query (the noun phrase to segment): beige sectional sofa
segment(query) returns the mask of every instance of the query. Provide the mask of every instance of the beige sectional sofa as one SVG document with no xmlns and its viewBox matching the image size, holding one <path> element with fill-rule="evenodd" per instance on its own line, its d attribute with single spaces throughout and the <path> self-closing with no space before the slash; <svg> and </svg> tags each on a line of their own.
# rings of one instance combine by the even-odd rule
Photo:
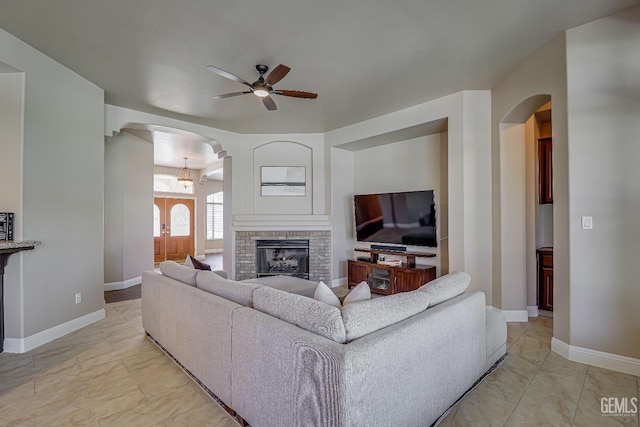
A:
<svg viewBox="0 0 640 427">
<path fill-rule="evenodd" d="M 499 312 L 486 308 L 484 293 L 464 291 L 469 283 L 469 275 L 459 272 L 444 276 L 415 291 L 351 304 L 339 309 L 303 296 L 261 285 L 224 279 L 212 272 L 194 270 L 172 262 L 161 264 L 162 273 L 144 272 L 142 289 L 142 322 L 147 333 L 225 404 L 253 426 L 429 426 L 475 383 L 506 351 L 506 326 L 504 318 Z"/>
</svg>

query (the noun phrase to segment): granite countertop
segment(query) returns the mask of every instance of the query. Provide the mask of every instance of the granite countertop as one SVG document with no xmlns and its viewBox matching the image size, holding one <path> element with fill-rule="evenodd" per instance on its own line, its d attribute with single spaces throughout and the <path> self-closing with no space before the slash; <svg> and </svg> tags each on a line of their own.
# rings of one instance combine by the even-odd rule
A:
<svg viewBox="0 0 640 427">
<path fill-rule="evenodd" d="M 34 247 L 41 244 L 41 241 L 29 240 L 24 241 L 0 241 L 0 250 L 9 249 L 25 249 L 29 248 Z"/>
</svg>

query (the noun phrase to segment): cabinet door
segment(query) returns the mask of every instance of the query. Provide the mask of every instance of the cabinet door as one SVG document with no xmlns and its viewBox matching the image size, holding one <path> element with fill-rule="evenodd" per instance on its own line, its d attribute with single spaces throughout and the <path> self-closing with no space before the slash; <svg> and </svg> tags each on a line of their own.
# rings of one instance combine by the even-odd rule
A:
<svg viewBox="0 0 640 427">
<path fill-rule="evenodd" d="M 408 292 L 417 289 L 426 283 L 434 279 L 435 277 L 435 268 L 426 269 L 404 268 L 396 268 L 394 271 L 394 276 L 393 280 L 397 292 Z"/>
<path fill-rule="evenodd" d="M 372 292 L 387 295 L 391 294 L 395 292 L 392 280 L 393 280 L 392 274 L 393 270 L 389 268 L 387 268 L 380 266 L 371 267 L 370 274 L 368 282 Z"/>
<path fill-rule="evenodd" d="M 348 263 L 348 282 L 349 287 L 355 286 L 363 281 L 367 281 L 370 273 L 370 267 L 367 263 L 354 261 L 349 260 Z"/>
<path fill-rule="evenodd" d="M 539 204 L 549 204 L 553 203 L 553 179 L 552 156 L 552 138 L 542 138 L 538 140 L 538 161 L 539 183 Z"/>
<path fill-rule="evenodd" d="M 553 311 L 553 269 L 549 268 L 541 268 L 540 270 L 539 287 L 540 285 L 539 298 L 539 308 L 546 310 Z"/>
</svg>

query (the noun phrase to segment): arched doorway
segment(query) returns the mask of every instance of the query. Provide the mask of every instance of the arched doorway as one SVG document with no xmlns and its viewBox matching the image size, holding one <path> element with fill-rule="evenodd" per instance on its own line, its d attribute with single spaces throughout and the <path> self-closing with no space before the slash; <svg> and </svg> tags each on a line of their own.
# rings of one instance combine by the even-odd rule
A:
<svg viewBox="0 0 640 427">
<path fill-rule="evenodd" d="M 183 262 L 188 252 L 193 255 L 204 254 L 206 247 L 206 193 L 210 175 L 220 175 L 220 183 L 231 175 L 222 169 L 230 163 L 219 142 L 205 136 L 183 130 L 162 126 L 127 123 L 121 130 L 106 142 L 105 151 L 105 217 L 109 219 L 105 223 L 105 290 L 123 289 L 140 283 L 142 272 L 154 268 L 154 263 L 168 258 Z M 187 236 L 175 236 L 176 231 L 170 222 L 170 211 L 161 223 L 159 213 L 154 215 L 154 197 L 173 198 L 191 202 L 189 225 L 191 242 L 181 241 Z M 177 175 L 184 166 L 184 155 L 189 155 L 188 167 L 193 173 L 195 191 L 188 194 L 177 194 L 165 188 L 155 190 L 154 175 L 164 173 L 170 175 L 172 182 L 177 180 Z M 160 166 L 161 171 L 154 165 L 155 149 L 159 138 L 163 140 L 165 146 L 177 146 L 180 151 L 176 163 Z M 208 152 L 206 160 L 198 157 L 204 151 Z M 161 237 L 165 243 L 162 251 L 158 241 Z M 223 216 L 227 215 L 230 205 L 225 205 Z M 157 223 L 166 225 L 159 230 L 153 224 Z M 225 188 L 230 186 L 230 182 L 224 182 Z M 127 252 L 131 256 L 121 256 Z"/>
<path fill-rule="evenodd" d="M 549 203 L 542 203 L 539 196 L 540 182 L 538 146 L 540 138 L 551 137 L 551 96 L 543 94 L 527 98 L 511 109 L 500 122 L 499 132 L 500 154 L 499 170 L 500 174 L 500 247 L 501 307 L 508 321 L 527 321 L 528 317 L 539 315 L 538 298 L 536 250 L 541 247 L 553 246 L 553 205 Z"/>
</svg>

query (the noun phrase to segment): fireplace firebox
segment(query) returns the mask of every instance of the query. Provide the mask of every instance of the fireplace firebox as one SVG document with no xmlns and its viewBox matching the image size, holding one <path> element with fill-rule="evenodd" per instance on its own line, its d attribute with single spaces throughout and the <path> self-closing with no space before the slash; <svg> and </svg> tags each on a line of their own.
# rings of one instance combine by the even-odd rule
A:
<svg viewBox="0 0 640 427">
<path fill-rule="evenodd" d="M 264 277 L 278 275 L 286 275 L 305 279 L 309 279 L 309 240 L 256 240 L 256 273 L 257 277 Z"/>
</svg>

